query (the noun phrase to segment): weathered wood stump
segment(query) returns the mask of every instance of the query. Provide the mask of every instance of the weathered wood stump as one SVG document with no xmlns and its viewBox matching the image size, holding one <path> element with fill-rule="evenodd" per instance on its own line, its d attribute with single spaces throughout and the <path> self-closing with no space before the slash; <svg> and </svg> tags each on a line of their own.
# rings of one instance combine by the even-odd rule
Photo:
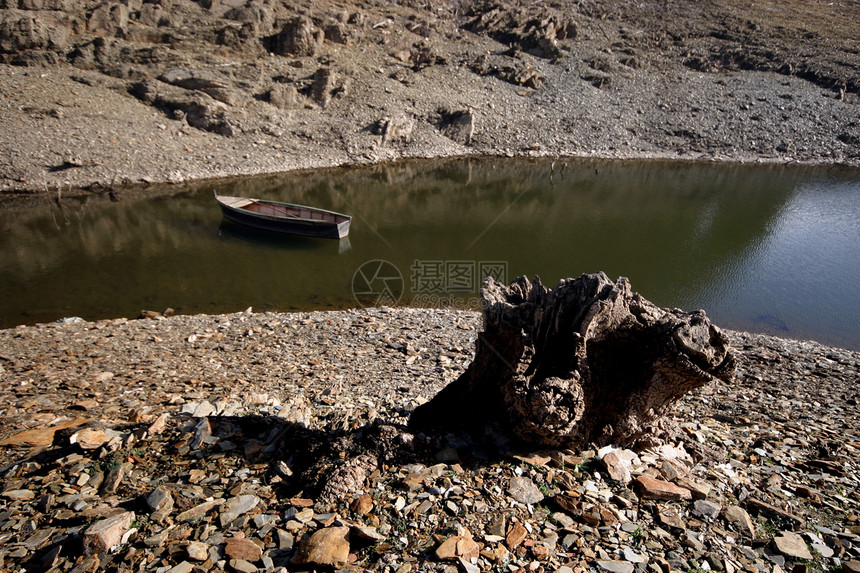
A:
<svg viewBox="0 0 860 573">
<path fill-rule="evenodd" d="M 481 430 L 490 426 L 500 427 L 524 442 L 549 447 L 577 447 L 592 443 L 600 446 L 608 444 L 630 445 L 651 434 L 674 404 L 686 393 L 717 378 L 728 381 L 734 373 L 735 359 L 727 338 L 701 311 L 689 312 L 658 307 L 632 291 L 628 280 L 622 277 L 614 284 L 604 273 L 562 280 L 554 290 L 546 289 L 536 277 L 534 284 L 522 276 L 506 287 L 488 278 L 482 288 L 484 328 L 476 343 L 476 356 L 465 373 L 412 413 L 409 424 L 412 432 L 456 429 Z"/>
</svg>

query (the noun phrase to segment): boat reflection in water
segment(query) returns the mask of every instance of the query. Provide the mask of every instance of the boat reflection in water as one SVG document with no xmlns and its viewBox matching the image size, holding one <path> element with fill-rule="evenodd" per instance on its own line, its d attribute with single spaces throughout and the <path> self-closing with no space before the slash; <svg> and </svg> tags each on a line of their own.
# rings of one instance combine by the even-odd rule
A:
<svg viewBox="0 0 860 573">
<path fill-rule="evenodd" d="M 315 238 L 257 229 L 241 225 L 229 220 L 223 219 L 217 231 L 220 238 L 227 240 L 235 240 L 253 245 L 257 248 L 267 248 L 297 251 L 323 250 L 330 253 L 333 241 L 320 241 Z M 344 254 L 352 249 L 349 236 L 345 236 L 337 240 L 337 254 Z"/>
</svg>

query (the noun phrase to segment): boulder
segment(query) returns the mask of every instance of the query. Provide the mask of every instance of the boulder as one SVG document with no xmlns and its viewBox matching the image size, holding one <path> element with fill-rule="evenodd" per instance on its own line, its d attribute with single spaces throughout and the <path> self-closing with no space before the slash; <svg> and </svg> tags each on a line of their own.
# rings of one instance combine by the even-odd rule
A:
<svg viewBox="0 0 860 573">
<path fill-rule="evenodd" d="M 444 136 L 453 141 L 462 145 L 470 145 L 475 132 L 475 116 L 470 110 L 460 110 L 456 111 L 442 110 L 439 115 L 439 118 L 436 124 L 439 130 Z"/>
<path fill-rule="evenodd" d="M 313 25 L 312 21 L 305 17 L 298 17 L 285 24 L 280 32 L 273 38 L 272 51 L 276 54 L 284 56 L 315 56 L 323 44 L 324 33 Z"/>
<path fill-rule="evenodd" d="M 29 50 L 62 50 L 67 46 L 68 30 L 61 25 L 52 23 L 48 19 L 28 14 L 12 11 L 0 15 L 0 53 L 14 53 Z"/>
<path fill-rule="evenodd" d="M 292 109 L 297 109 L 302 107 L 301 97 L 298 91 L 294 86 L 281 83 L 275 83 L 269 92 L 269 102 L 274 106 L 278 108 L 287 110 Z"/>
<path fill-rule="evenodd" d="M 87 22 L 87 31 L 95 35 L 108 36 L 124 36 L 128 25 L 129 17 L 129 10 L 124 4 L 106 2 L 97 6 L 91 13 Z"/>
</svg>

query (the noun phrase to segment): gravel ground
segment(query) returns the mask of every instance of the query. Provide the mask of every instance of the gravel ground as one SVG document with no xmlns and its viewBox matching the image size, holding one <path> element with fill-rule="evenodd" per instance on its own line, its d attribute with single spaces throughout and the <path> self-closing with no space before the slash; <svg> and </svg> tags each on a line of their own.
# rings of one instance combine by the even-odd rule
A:
<svg viewBox="0 0 860 573">
<path fill-rule="evenodd" d="M 741 362 L 735 382 L 709 385 L 683 399 L 672 418 L 681 428 L 681 442 L 632 454 L 622 450 L 484 453 L 461 437 L 412 436 L 403 429 L 409 412 L 462 372 L 471 358 L 481 315 L 473 312 L 380 308 L 342 312 L 236 314 L 25 326 L 0 332 L 0 397 L 3 425 L 0 435 L 0 562 L 5 570 L 277 571 L 327 567 L 390 571 L 654 571 L 717 570 L 721 571 L 856 570 L 860 554 L 857 452 L 860 447 L 860 354 L 811 343 L 729 332 Z M 352 475 L 344 489 L 328 487 Z"/>
</svg>

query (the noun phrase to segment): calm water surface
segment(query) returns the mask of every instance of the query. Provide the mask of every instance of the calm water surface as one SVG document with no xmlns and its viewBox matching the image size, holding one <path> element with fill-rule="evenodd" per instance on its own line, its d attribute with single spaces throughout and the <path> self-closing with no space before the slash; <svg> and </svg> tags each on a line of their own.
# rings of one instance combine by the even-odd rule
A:
<svg viewBox="0 0 860 573">
<path fill-rule="evenodd" d="M 629 276 L 634 289 L 661 306 L 704 308 L 717 324 L 727 327 L 815 340 L 860 350 L 860 172 L 855 170 L 617 162 L 530 162 L 507 160 L 400 165 L 238 180 L 142 199 L 66 199 L 33 209 L 0 211 L 0 326 L 50 321 L 73 315 L 89 319 L 137 315 L 141 309 L 173 308 L 184 314 L 230 312 L 252 307 L 256 311 L 342 308 L 374 303 L 474 307 L 481 277 L 488 271 L 508 280 L 524 273 L 552 286 L 561 278 L 602 270 L 612 277 Z M 245 231 L 223 221 L 212 191 L 314 205 L 354 215 L 348 241 L 283 238 Z"/>
</svg>

